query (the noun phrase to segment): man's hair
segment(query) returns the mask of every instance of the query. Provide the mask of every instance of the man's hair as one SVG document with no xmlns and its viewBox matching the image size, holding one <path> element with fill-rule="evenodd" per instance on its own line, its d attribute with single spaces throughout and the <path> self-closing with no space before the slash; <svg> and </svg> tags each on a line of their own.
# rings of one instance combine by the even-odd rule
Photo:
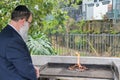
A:
<svg viewBox="0 0 120 80">
<path fill-rule="evenodd" d="M 17 21 L 21 19 L 26 19 L 26 21 L 27 21 L 31 14 L 32 14 L 28 8 L 24 5 L 20 5 L 16 7 L 13 11 L 11 15 L 11 19 L 15 21 Z"/>
</svg>

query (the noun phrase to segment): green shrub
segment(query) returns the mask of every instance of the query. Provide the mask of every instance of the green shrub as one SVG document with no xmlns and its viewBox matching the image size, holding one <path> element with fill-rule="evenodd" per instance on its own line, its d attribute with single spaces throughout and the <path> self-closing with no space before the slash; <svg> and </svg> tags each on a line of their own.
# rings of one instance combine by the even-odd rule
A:
<svg viewBox="0 0 120 80">
<path fill-rule="evenodd" d="M 32 55 L 54 55 L 55 53 L 51 45 L 51 44 L 47 38 L 45 34 L 38 32 L 34 32 L 36 33 L 33 33 L 32 37 L 30 34 L 29 36 L 27 44 L 30 51 Z"/>
</svg>

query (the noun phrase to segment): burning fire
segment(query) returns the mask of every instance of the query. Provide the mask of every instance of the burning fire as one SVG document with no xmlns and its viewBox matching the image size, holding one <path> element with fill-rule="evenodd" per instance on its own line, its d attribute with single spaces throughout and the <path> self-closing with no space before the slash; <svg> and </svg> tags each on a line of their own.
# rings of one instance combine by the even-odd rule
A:
<svg viewBox="0 0 120 80">
<path fill-rule="evenodd" d="M 80 62 L 80 53 L 76 52 L 77 58 L 77 64 L 74 65 L 69 67 L 68 69 L 70 70 L 83 71 L 89 69 L 87 68 L 86 67 L 81 65 Z"/>
</svg>

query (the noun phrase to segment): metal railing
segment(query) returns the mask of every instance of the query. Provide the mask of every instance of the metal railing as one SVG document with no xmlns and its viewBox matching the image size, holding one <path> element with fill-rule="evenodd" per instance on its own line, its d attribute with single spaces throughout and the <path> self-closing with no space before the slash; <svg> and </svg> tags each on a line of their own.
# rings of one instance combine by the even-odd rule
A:
<svg viewBox="0 0 120 80">
<path fill-rule="evenodd" d="M 75 55 L 75 52 L 78 51 L 81 53 L 81 56 L 120 56 L 119 51 L 120 53 L 120 34 L 68 34 L 62 35 L 58 34 L 60 35 L 54 35 L 50 36 L 51 42 L 53 47 L 58 55 Z"/>
</svg>

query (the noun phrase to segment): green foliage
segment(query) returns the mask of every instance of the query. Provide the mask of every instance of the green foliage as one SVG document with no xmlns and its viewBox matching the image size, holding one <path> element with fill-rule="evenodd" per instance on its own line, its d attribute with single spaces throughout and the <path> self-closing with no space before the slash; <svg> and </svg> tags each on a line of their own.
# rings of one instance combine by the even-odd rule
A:
<svg viewBox="0 0 120 80">
<path fill-rule="evenodd" d="M 73 20 L 71 21 L 69 21 L 69 25 L 70 23 L 69 27 L 71 28 L 70 33 L 75 34 L 80 34 L 85 33 L 83 30 L 83 28 L 86 22 L 84 20 L 78 21 L 80 22 L 76 22 Z"/>
<path fill-rule="evenodd" d="M 14 0 L 4 0 L 0 1 L 0 32 L 2 28 L 3 29 L 6 25 L 10 19 L 11 12 L 10 14 L 11 10 L 12 12 L 13 7 L 17 5 L 18 3 L 18 1 Z"/>
<path fill-rule="evenodd" d="M 55 53 L 51 45 L 51 44 L 45 34 L 38 32 L 32 33 L 34 35 L 30 36 L 29 34 L 29 38 L 27 44 L 30 51 L 32 55 L 54 55 Z"/>
<path fill-rule="evenodd" d="M 52 34 L 61 33 L 65 32 L 64 23 L 66 19 L 65 20 L 66 16 L 66 13 L 61 10 L 57 11 L 56 13 L 48 14 L 45 19 L 46 20 L 42 21 L 44 28 L 43 27 L 43 32 L 47 34 Z"/>
<path fill-rule="evenodd" d="M 64 8 L 65 7 L 76 7 L 74 6 L 78 5 L 83 1 L 81 0 L 60 0 L 60 7 Z"/>
<path fill-rule="evenodd" d="M 84 33 L 83 28 L 84 24 L 85 26 L 85 22 L 86 21 L 82 20 L 76 24 L 79 26 L 79 33 Z"/>
</svg>

